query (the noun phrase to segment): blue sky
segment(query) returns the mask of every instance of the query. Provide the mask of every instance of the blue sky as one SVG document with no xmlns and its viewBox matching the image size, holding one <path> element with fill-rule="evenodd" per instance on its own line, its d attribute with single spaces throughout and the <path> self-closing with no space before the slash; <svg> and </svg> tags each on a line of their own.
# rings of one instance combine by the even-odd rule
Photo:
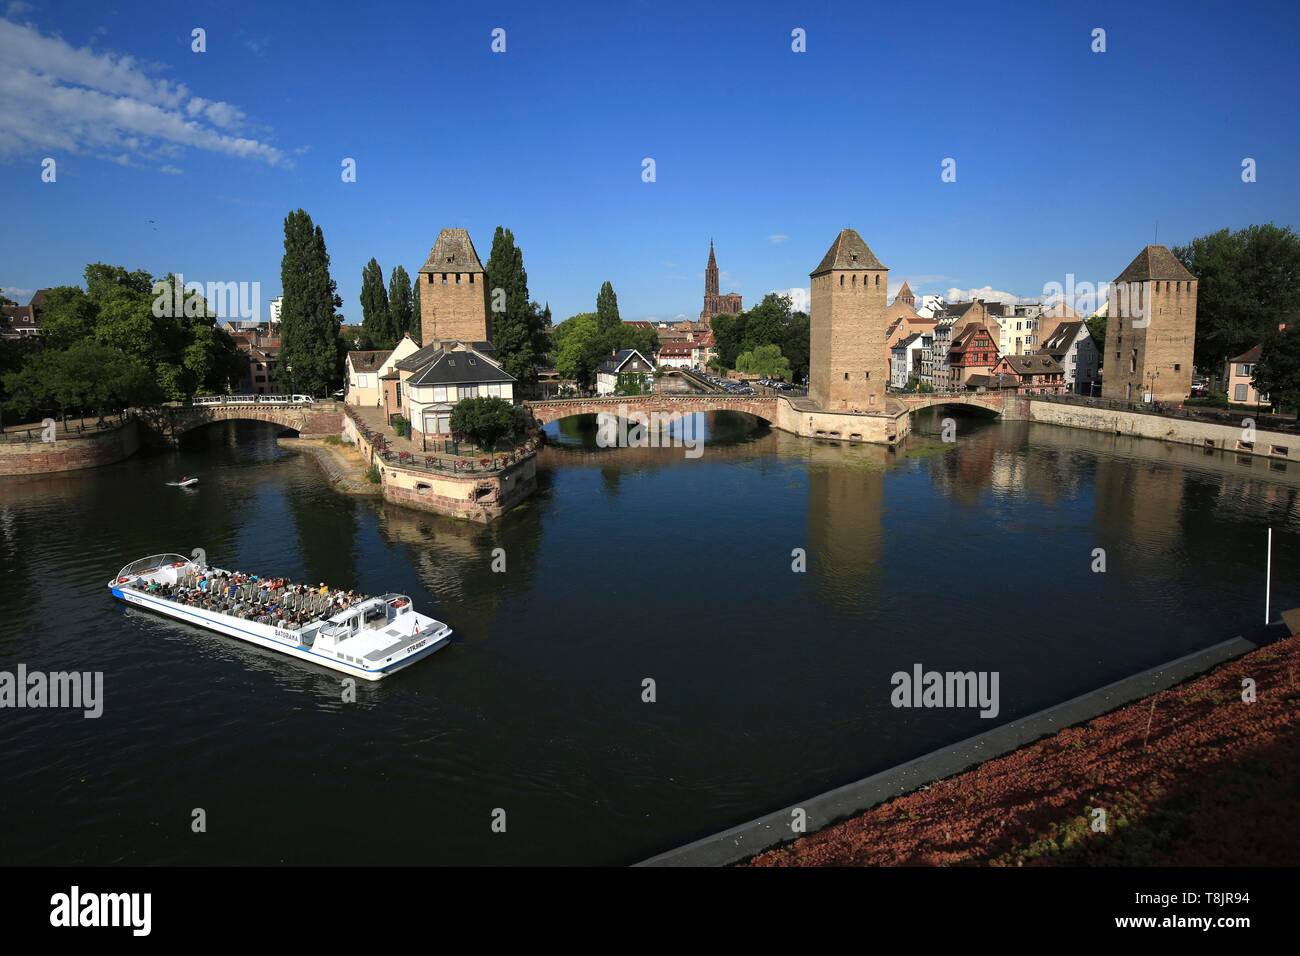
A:
<svg viewBox="0 0 1300 956">
<path fill-rule="evenodd" d="M 1288 2 L 865 4 L 825 3 L 311 3 L 291 4 L 24 2 L 0 4 L 0 211 L 0 285 L 21 302 L 37 287 L 78 282 L 85 262 L 100 260 L 205 281 L 261 281 L 263 304 L 278 293 L 283 215 L 302 206 L 323 226 L 347 319 L 359 320 L 360 271 L 369 257 L 416 272 L 442 226 L 466 226 L 485 261 L 495 225 L 510 226 L 523 249 L 533 298 L 551 303 L 556 321 L 593 307 L 600 282 L 612 280 L 625 318 L 696 316 L 710 237 L 716 241 L 724 291 L 741 291 L 748 306 L 769 290 L 801 287 L 841 227 L 854 226 L 890 268 L 892 287 L 907 278 L 919 293 L 984 287 L 1033 296 L 1048 282 L 1111 280 L 1155 233 L 1170 246 L 1214 229 L 1267 221 L 1300 226 L 1300 72 L 1294 50 L 1300 5 Z M 57 183 L 41 183 L 41 158 L 57 159 Z M 207 53 L 190 52 L 192 28 L 206 29 Z M 1257 160 L 1258 182 L 1241 182 L 1242 158 Z M 342 158 L 356 158 L 357 182 L 340 181 Z M 807 53 L 791 52 L 791 30 L 807 30 Z M 957 160 L 957 182 L 940 182 L 941 161 Z M 491 53 L 491 30 L 506 29 L 506 53 Z M 1093 28 L 1106 29 L 1106 53 L 1091 53 Z M 642 158 L 655 159 L 657 182 L 642 182 Z"/>
</svg>

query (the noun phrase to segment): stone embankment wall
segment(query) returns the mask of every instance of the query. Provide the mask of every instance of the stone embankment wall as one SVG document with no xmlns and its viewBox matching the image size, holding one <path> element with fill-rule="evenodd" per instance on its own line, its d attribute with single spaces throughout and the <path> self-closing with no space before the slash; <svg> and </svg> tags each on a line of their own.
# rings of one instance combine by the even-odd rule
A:
<svg viewBox="0 0 1300 956">
<path fill-rule="evenodd" d="M 1246 455 L 1254 455 L 1288 461 L 1300 461 L 1300 434 L 1287 434 L 1278 432 L 1256 431 L 1251 442 L 1242 427 L 1169 416 L 1029 399 L 1030 421 L 1186 444 Z"/>
<path fill-rule="evenodd" d="M 910 432 L 910 416 L 906 411 L 873 415 L 819 410 L 808 400 L 794 400 L 783 396 L 776 399 L 777 417 L 774 427 L 805 437 L 883 444 L 895 444 Z"/>
<path fill-rule="evenodd" d="M 481 522 L 493 521 L 527 498 L 536 488 L 536 455 L 531 455 L 501 471 L 458 475 L 422 469 L 394 466 L 375 455 L 372 447 L 358 431 L 352 419 L 345 416 L 343 420 L 343 437 L 354 443 L 365 461 L 379 468 L 383 498 L 398 505 Z"/>
<path fill-rule="evenodd" d="M 139 434 L 135 420 L 129 420 L 124 424 L 102 431 L 70 436 L 58 432 L 53 442 L 0 440 L 0 476 L 13 476 L 47 474 L 86 469 L 116 463 L 135 453 L 140 447 Z M 34 432 L 39 434 L 39 426 L 34 426 Z"/>
</svg>

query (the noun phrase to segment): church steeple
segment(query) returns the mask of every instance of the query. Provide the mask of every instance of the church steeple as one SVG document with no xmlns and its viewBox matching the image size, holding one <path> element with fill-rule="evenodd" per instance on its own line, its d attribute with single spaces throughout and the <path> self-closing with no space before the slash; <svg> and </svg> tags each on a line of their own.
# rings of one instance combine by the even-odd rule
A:
<svg viewBox="0 0 1300 956">
<path fill-rule="evenodd" d="M 705 292 L 706 298 L 711 295 L 715 296 L 719 294 L 719 272 L 715 256 L 713 242 L 711 238 L 710 243 L 710 251 L 708 261 L 706 268 L 705 283 Z"/>
</svg>

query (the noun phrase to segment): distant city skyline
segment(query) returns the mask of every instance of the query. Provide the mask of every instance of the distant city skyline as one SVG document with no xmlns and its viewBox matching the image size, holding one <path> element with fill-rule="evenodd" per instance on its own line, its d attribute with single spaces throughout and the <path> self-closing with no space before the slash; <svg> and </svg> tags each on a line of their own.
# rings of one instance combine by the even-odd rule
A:
<svg viewBox="0 0 1300 956">
<path fill-rule="evenodd" d="M 496 225 L 511 228 L 524 254 L 532 297 L 551 306 L 556 321 L 593 308 L 601 282 L 612 281 L 625 319 L 696 317 L 699 312 L 710 236 L 715 242 L 723 292 L 739 292 L 751 308 L 770 290 L 807 290 L 808 275 L 840 228 L 855 227 L 890 270 L 890 297 L 906 278 L 917 295 L 1040 296 L 1047 282 L 1112 280 L 1147 241 L 1176 245 L 1211 231 L 1259 222 L 1300 223 L 1300 129 L 1277 119 L 1276 92 L 1296 88 L 1290 38 L 1300 19 L 1294 5 L 1250 3 L 1219 11 L 1099 2 L 1088 9 L 943 7 L 923 23 L 905 9 L 873 11 L 846 25 L 839 12 L 729 4 L 708 8 L 672 4 L 614 10 L 593 4 L 438 13 L 437 36 L 392 25 L 419 21 L 425 6 L 399 3 L 366 17 L 321 15 L 308 32 L 296 12 L 266 7 L 234 11 L 182 4 L 160 16 L 153 5 L 126 1 L 111 11 L 85 0 L 57 4 L 9 2 L 0 23 L 0 202 L 12 224 L 0 248 L 0 288 L 21 303 L 37 288 L 79 282 L 86 262 L 102 261 L 205 281 L 260 282 L 263 304 L 278 296 L 283 217 L 301 206 L 324 231 L 347 321 L 360 321 L 360 270 L 370 258 L 415 275 L 442 227 L 467 227 L 486 261 Z M 968 58 L 973 35 L 986 51 L 1007 53 L 997 70 L 975 69 Z M 770 137 L 766 131 L 782 117 L 795 117 L 802 135 Z M 825 93 L 847 85 L 863 90 L 862 104 Z M 790 49 L 794 28 L 806 30 L 807 53 Z M 1106 53 L 1090 49 L 1098 26 L 1108 31 Z M 506 30 L 506 52 L 490 50 L 495 28 Z M 56 162 L 57 181 L 41 181 L 45 158 Z M 1256 163 L 1257 181 L 1243 182 L 1244 160 Z M 940 179 L 948 159 L 955 160 L 956 181 Z M 342 181 L 347 160 L 355 161 L 356 182 Z M 206 49 L 193 52 L 198 27 Z"/>
</svg>

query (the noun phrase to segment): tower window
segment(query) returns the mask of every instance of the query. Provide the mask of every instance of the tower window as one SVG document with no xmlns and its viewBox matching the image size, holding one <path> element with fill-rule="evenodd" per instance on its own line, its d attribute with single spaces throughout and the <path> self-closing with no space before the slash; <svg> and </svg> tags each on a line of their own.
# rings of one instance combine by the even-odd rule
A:
<svg viewBox="0 0 1300 956">
<path fill-rule="evenodd" d="M 868 380 L 870 379 L 870 371 L 866 371 L 864 374 L 864 378 Z"/>
<path fill-rule="evenodd" d="M 474 274 L 470 273 L 472 274 L 469 274 L 469 282 L 470 284 L 474 284 Z"/>
<path fill-rule="evenodd" d="M 856 275 L 850 276 L 851 280 L 850 284 L 851 288 L 856 288 Z"/>
<path fill-rule="evenodd" d="M 840 286 L 843 287 L 843 281 L 844 277 L 841 273 L 840 278 Z"/>
<path fill-rule="evenodd" d="M 875 276 L 875 282 L 874 284 L 878 287 L 880 283 L 880 275 L 877 273 Z"/>
<path fill-rule="evenodd" d="M 456 283 L 454 284 L 461 284 L 461 274 L 457 273 L 456 276 Z"/>
<path fill-rule="evenodd" d="M 844 372 L 843 375 L 844 380 L 847 381 L 849 380 L 849 372 Z"/>
</svg>

